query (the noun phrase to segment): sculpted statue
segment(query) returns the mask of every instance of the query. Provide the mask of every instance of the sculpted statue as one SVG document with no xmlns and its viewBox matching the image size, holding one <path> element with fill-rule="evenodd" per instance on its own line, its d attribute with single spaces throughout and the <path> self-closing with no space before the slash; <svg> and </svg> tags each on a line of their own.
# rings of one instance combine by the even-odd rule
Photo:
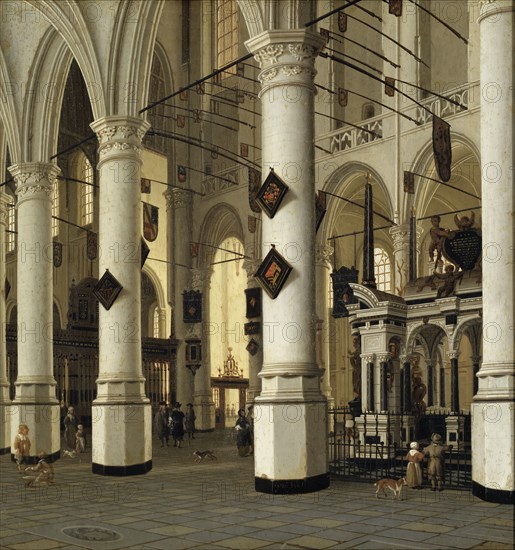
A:
<svg viewBox="0 0 515 550">
<path fill-rule="evenodd" d="M 435 269 L 442 258 L 442 247 L 443 239 L 451 234 L 450 230 L 440 228 L 440 216 L 433 216 L 431 219 L 432 228 L 431 226 L 430 231 L 431 242 L 429 248 L 429 258 L 431 261 L 435 259 L 435 253 L 436 251 Z"/>
<path fill-rule="evenodd" d="M 457 214 L 455 214 L 454 219 L 455 223 L 459 230 L 464 231 L 466 231 L 472 228 L 474 224 L 475 220 L 475 215 L 473 211 L 472 210 L 470 217 L 466 216 L 462 216 L 460 220 Z"/>
<path fill-rule="evenodd" d="M 444 274 L 440 274 L 435 271 L 433 272 L 433 276 L 443 280 L 444 282 L 442 286 L 438 289 L 436 298 L 442 298 L 449 297 L 455 294 L 455 289 L 456 283 L 463 275 L 462 271 L 455 273 L 453 265 L 447 265 Z"/>
<path fill-rule="evenodd" d="M 354 351 L 348 351 L 350 363 L 352 368 L 352 381 L 353 391 L 356 397 L 359 397 L 361 394 L 361 345 L 359 336 L 353 336 L 353 343 Z"/>
<path fill-rule="evenodd" d="M 412 371 L 411 375 L 412 385 L 412 408 L 414 413 L 421 414 L 425 412 L 426 408 L 426 403 L 424 402 L 424 398 L 427 392 L 427 388 L 422 379 L 423 374 L 420 365 L 420 356 L 414 355 L 411 359 L 411 365 Z"/>
</svg>

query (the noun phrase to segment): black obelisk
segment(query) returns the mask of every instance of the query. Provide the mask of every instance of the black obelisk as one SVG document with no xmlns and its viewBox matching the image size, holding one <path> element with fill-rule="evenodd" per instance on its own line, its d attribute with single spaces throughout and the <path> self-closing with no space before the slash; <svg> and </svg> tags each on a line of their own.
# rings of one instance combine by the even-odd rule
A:
<svg viewBox="0 0 515 550">
<path fill-rule="evenodd" d="M 374 265 L 374 242 L 373 219 L 373 203 L 372 186 L 369 182 L 369 175 L 368 172 L 366 177 L 365 192 L 364 228 L 363 264 L 363 273 L 362 284 L 367 287 L 375 289 L 376 287 Z"/>
</svg>

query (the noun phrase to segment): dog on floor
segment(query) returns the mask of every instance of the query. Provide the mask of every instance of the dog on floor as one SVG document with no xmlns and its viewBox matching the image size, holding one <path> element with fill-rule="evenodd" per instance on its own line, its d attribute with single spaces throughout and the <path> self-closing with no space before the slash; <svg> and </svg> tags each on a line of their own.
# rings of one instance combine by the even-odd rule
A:
<svg viewBox="0 0 515 550">
<path fill-rule="evenodd" d="M 198 451 L 198 450 L 193 452 L 193 454 L 196 458 L 195 462 L 198 463 L 208 458 L 211 460 L 214 460 L 218 458 L 214 455 L 213 451 L 208 450 L 202 451 Z"/>
<path fill-rule="evenodd" d="M 393 492 L 393 498 L 401 498 L 402 487 L 408 484 L 404 478 L 397 480 L 386 478 L 378 481 L 373 485 L 377 487 L 376 493 L 376 498 L 379 498 L 379 492 L 382 491 L 387 498 L 387 489 Z"/>
</svg>

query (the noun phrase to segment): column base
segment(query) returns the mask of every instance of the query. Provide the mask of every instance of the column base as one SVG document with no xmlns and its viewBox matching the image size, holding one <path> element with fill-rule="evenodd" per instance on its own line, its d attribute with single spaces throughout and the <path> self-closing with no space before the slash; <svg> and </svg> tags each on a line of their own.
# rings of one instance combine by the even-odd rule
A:
<svg viewBox="0 0 515 550">
<path fill-rule="evenodd" d="M 515 484 L 513 474 L 513 465 L 515 457 L 515 411 L 512 401 L 477 401 L 473 402 L 471 407 L 472 419 L 472 470 L 473 494 L 487 501 L 513 503 L 513 497 L 515 490 Z"/>
<path fill-rule="evenodd" d="M 145 474 L 152 470 L 152 460 L 150 460 L 145 463 L 141 464 L 136 464 L 128 466 L 107 466 L 95 463 L 92 464 L 92 473 L 105 476 L 125 476 L 138 475 Z"/>
<path fill-rule="evenodd" d="M 197 432 L 204 432 L 213 431 L 215 427 L 214 403 L 196 396 L 195 395 L 194 402 L 195 413 L 196 415 L 195 428 Z"/>
<path fill-rule="evenodd" d="M 303 479 L 277 480 L 255 477 L 255 490 L 258 492 L 270 494 L 297 494 L 314 492 L 328 488 L 330 485 L 330 480 L 329 473 L 327 473 Z"/>
<path fill-rule="evenodd" d="M 92 472 L 99 475 L 112 476 L 127 476 L 144 474 L 152 469 L 152 432 L 151 403 L 122 403 L 124 404 L 94 402 L 92 409 Z"/>
<path fill-rule="evenodd" d="M 11 407 L 11 403 L 2 402 L 4 403 L 0 403 L 0 455 L 9 453 L 12 442 L 11 439 L 11 421 L 10 417 Z"/>
<path fill-rule="evenodd" d="M 328 487 L 328 467 L 327 405 L 326 400 L 270 402 L 257 398 L 254 407 L 254 441 L 256 490 L 268 493 L 295 493 L 316 491 Z"/>
<path fill-rule="evenodd" d="M 477 497 L 485 501 L 490 502 L 504 504 L 515 504 L 515 490 L 502 490 L 498 489 L 489 487 L 485 487 L 473 481 L 472 484 L 472 494 Z"/>
</svg>

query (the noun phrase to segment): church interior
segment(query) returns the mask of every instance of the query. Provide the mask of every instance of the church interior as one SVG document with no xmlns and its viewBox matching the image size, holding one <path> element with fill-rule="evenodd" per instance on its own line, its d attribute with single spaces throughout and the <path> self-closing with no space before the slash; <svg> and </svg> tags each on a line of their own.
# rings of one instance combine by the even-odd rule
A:
<svg viewBox="0 0 515 550">
<path fill-rule="evenodd" d="M 131 479 L 140 484 L 164 462 L 156 450 L 155 416 L 162 402 L 194 406 L 197 437 L 214 438 L 232 434 L 241 408 L 252 422 L 253 448 L 247 472 L 258 495 L 322 494 L 343 483 L 403 476 L 411 441 L 428 448 L 438 435 L 448 454 L 444 485 L 489 503 L 514 504 L 515 410 L 514 265 L 513 0 L 6 0 L 0 3 L 0 254 L 0 319 L 5 332 L 0 344 L 0 450 L 3 467 L 17 460 L 16 437 L 31 438 L 24 463 L 34 466 L 42 456 L 58 470 L 70 448 L 62 437 L 70 406 L 88 437 L 88 470 L 96 480 Z"/>
</svg>

